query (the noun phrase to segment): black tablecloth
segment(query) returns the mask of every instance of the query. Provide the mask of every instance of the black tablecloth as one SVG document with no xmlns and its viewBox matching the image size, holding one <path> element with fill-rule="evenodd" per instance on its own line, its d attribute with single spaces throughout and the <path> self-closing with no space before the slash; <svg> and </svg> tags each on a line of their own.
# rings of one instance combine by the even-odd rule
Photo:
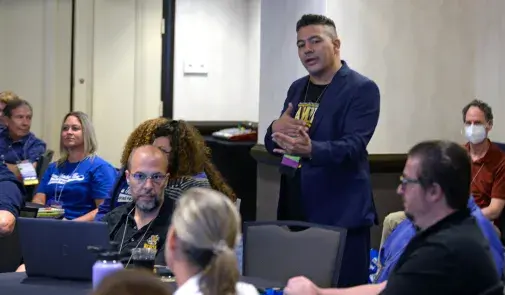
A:
<svg viewBox="0 0 505 295">
<path fill-rule="evenodd" d="M 209 136 L 204 136 L 207 146 L 212 150 L 212 161 L 234 191 L 237 197 L 241 199 L 241 204 L 240 211 L 243 221 L 256 221 L 256 203 L 257 199 L 256 194 L 257 188 L 257 167 L 256 162 L 250 154 L 250 150 L 257 143 L 253 141 L 242 142 L 238 141 L 228 141 Z"/>
<path fill-rule="evenodd" d="M 0 294 L 32 295 L 90 295 L 92 290 L 91 282 L 85 282 L 61 280 L 46 278 L 28 278 L 25 273 L 2 273 L 0 276 Z M 277 283 L 257 278 L 243 277 L 240 280 L 252 284 L 258 288 L 262 289 L 282 286 Z M 175 287 L 175 283 L 166 283 L 171 284 Z"/>
</svg>

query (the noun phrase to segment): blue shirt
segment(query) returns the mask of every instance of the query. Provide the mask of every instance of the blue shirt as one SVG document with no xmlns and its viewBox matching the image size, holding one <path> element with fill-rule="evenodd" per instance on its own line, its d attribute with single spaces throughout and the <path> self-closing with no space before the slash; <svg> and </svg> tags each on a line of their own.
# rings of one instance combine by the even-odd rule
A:
<svg viewBox="0 0 505 295">
<path fill-rule="evenodd" d="M 46 143 L 39 139 L 31 132 L 17 141 L 13 141 L 10 136 L 8 128 L 3 128 L 5 129 L 0 129 L 0 160 L 6 163 L 11 164 L 16 164 L 24 160 L 28 160 L 32 163 L 36 163 L 46 150 Z"/>
<path fill-rule="evenodd" d="M 106 199 L 114 183 L 116 172 L 115 168 L 110 164 L 98 156 L 88 157 L 80 162 L 72 163 L 65 161 L 62 165 L 58 167 L 56 162 L 50 164 L 44 175 L 38 188 L 38 193 L 42 193 L 46 195 L 46 204 L 50 205 L 55 204 L 61 205 L 65 211 L 65 219 L 74 219 L 84 215 L 97 208 L 95 200 L 100 199 Z"/>
<path fill-rule="evenodd" d="M 380 261 L 381 266 L 375 282 L 380 283 L 386 281 L 397 263 L 400 256 L 401 256 L 410 240 L 416 235 L 416 230 L 413 223 L 408 218 L 398 225 L 386 240 L 381 250 Z M 492 224 L 482 213 L 480 209 L 476 204 L 473 197 L 469 197 L 468 206 L 472 215 L 476 220 L 483 234 L 489 242 L 492 258 L 496 265 L 499 276 L 501 277 L 503 273 L 504 263 L 504 251 L 503 246 Z"/>
<path fill-rule="evenodd" d="M 6 165 L 0 162 L 0 211 L 7 211 L 11 213 L 17 218 L 21 209 L 23 205 L 23 196 L 25 192 L 24 188 L 21 182 L 18 181 L 12 172 L 8 169 Z"/>
</svg>

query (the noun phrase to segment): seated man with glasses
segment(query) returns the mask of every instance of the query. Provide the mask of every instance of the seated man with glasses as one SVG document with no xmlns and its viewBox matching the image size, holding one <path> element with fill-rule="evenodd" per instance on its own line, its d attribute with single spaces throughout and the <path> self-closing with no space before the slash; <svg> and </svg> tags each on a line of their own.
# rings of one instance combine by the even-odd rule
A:
<svg viewBox="0 0 505 295">
<path fill-rule="evenodd" d="M 374 283 L 381 283 L 388 280 L 388 277 L 395 267 L 399 258 L 402 254 L 410 241 L 420 230 L 418 227 L 416 227 L 411 219 L 406 219 L 397 226 L 387 239 L 381 248 L 379 257 L 380 261 L 378 270 L 374 276 Z M 504 262 L 504 249 L 500 240 L 491 222 L 484 216 L 472 197 L 470 197 L 467 206 L 489 244 L 492 257 L 497 269 L 498 274 L 501 278 L 503 274 Z M 404 178 L 401 184 L 408 183 Z"/>
<path fill-rule="evenodd" d="M 157 250 L 156 260 L 163 259 L 163 247 L 170 222 L 173 207 L 164 200 L 164 193 L 169 177 L 169 168 L 167 156 L 157 147 L 148 145 L 139 147 L 133 150 L 128 161 L 126 175 L 133 201 L 116 208 L 103 217 L 102 221 L 108 223 L 109 228 L 110 240 L 118 243 L 120 252 L 144 248 Z"/>
<path fill-rule="evenodd" d="M 305 277 L 297 277 L 289 280 L 283 292 L 287 295 L 350 295 L 354 294 L 365 295 L 388 295 L 405 294 L 412 295 L 483 294 L 494 295 L 503 294 L 503 285 L 497 272 L 495 263 L 490 252 L 490 246 L 479 225 L 468 208 L 472 178 L 470 157 L 465 149 L 456 143 L 444 141 L 425 141 L 414 146 L 409 152 L 403 172 L 403 180 L 396 192 L 401 196 L 406 214 L 419 230 L 399 256 L 395 266 L 386 280 L 381 283 L 364 285 L 351 288 L 329 289 L 318 288 L 315 284 Z"/>
</svg>

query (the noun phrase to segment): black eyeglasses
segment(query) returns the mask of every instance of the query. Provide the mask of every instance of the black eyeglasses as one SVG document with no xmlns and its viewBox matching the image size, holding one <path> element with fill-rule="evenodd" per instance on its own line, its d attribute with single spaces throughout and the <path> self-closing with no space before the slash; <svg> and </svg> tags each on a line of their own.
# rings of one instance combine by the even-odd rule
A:
<svg viewBox="0 0 505 295">
<path fill-rule="evenodd" d="M 420 182 L 420 180 L 418 179 L 409 178 L 402 176 L 400 176 L 400 183 L 402 187 L 402 190 L 408 184 L 419 184 Z"/>
</svg>

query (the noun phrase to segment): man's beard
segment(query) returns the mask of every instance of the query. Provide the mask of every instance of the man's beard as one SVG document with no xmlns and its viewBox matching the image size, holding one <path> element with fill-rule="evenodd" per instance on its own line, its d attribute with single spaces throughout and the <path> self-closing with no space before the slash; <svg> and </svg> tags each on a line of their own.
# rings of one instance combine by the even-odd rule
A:
<svg viewBox="0 0 505 295">
<path fill-rule="evenodd" d="M 157 196 L 155 196 L 151 199 L 153 200 L 145 201 L 143 200 L 139 202 L 137 199 L 136 204 L 136 208 L 141 211 L 145 213 L 149 213 L 154 211 L 160 207 L 160 202 L 161 204 L 160 198 Z"/>
</svg>

